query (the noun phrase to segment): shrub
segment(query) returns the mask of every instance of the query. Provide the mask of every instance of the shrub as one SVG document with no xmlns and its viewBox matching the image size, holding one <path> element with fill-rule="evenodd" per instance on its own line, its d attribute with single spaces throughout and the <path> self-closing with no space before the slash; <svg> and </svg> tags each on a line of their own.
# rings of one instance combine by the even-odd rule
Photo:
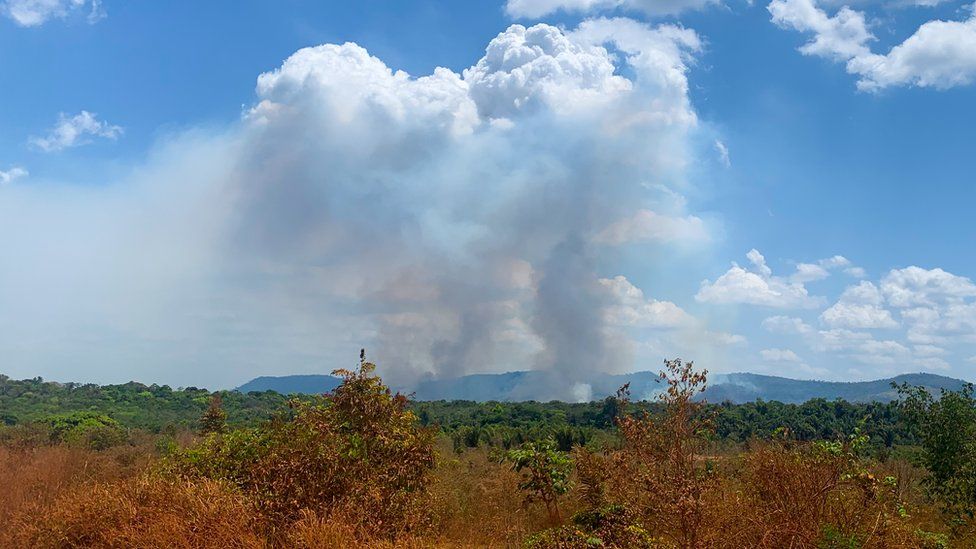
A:
<svg viewBox="0 0 976 549">
<path fill-rule="evenodd" d="M 420 426 L 415 415 L 406 408 L 408 398 L 391 392 L 373 373 L 375 366 L 362 355 L 357 371 L 337 370 L 334 374 L 343 377 L 341 385 L 319 403 L 291 402 L 291 418 L 279 418 L 260 428 L 234 431 L 223 435 L 211 435 L 202 445 L 177 454 L 171 461 L 171 470 L 186 477 L 203 477 L 231 481 L 252 497 L 263 514 L 279 527 L 300 518 L 302 510 L 311 510 L 323 516 L 345 513 L 390 538 L 419 527 L 426 519 L 423 503 L 434 463 L 433 432 Z"/>
<path fill-rule="evenodd" d="M 925 480 L 929 493 L 941 503 L 944 512 L 959 526 L 972 521 L 976 513 L 976 402 L 973 385 L 968 384 L 961 391 L 955 392 L 943 390 L 939 398 L 935 398 L 923 387 L 899 386 L 898 390 L 902 398 L 900 404 L 906 419 L 920 437 L 922 446 L 921 461 L 930 474 Z"/>
<path fill-rule="evenodd" d="M 102 450 L 125 443 L 127 439 L 126 430 L 115 420 L 103 414 L 92 412 L 75 412 L 68 414 L 51 416 L 38 423 L 47 428 L 51 443 L 60 443 L 78 444 L 96 450 Z"/>
<path fill-rule="evenodd" d="M 550 520 L 554 522 L 560 520 L 558 499 L 569 490 L 569 479 L 572 463 L 568 455 L 557 450 L 553 441 L 547 440 L 536 443 L 525 443 L 521 448 L 506 451 L 505 458 L 512 463 L 512 469 L 522 474 L 522 479 L 518 487 L 526 493 L 525 502 L 541 501 L 544 505 Z"/>
<path fill-rule="evenodd" d="M 712 479 L 700 458 L 710 424 L 702 412 L 702 405 L 693 400 L 705 387 L 707 371 L 696 372 L 692 362 L 684 363 L 679 359 L 665 361 L 665 370 L 659 375 L 669 385 L 661 397 L 664 405 L 663 414 L 652 416 L 646 412 L 639 416 L 625 415 L 618 418 L 618 428 L 625 442 L 622 450 L 614 455 L 614 498 L 636 514 L 645 527 L 652 528 L 654 533 L 666 537 L 679 547 L 698 547 L 703 530 L 704 497 Z M 626 409 L 626 387 L 619 393 Z"/>
</svg>

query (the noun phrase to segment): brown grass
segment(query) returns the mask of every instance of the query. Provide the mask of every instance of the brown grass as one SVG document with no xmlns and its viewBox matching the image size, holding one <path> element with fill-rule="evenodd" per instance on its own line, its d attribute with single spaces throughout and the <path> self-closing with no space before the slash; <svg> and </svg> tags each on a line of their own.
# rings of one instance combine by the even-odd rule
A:
<svg viewBox="0 0 976 549">
<path fill-rule="evenodd" d="M 87 449 L 64 446 L 17 447 L 13 448 L 0 446 L 0 483 L 3 493 L 0 499 L 0 524 L 7 524 L 11 518 L 30 506 L 35 507 L 47 505 L 67 490 L 94 481 L 111 481 L 134 476 L 144 471 L 153 457 L 146 447 L 123 447 L 104 452 L 93 452 Z"/>
<path fill-rule="evenodd" d="M 38 506 L 11 521 L 10 538 L 5 543 L 12 547 L 65 548 L 155 548 L 162 547 L 185 548 L 257 548 L 266 546 L 260 521 L 255 521 L 250 503 L 221 483 L 209 481 L 194 482 L 172 482 L 147 476 L 108 484 L 100 483 L 74 486 L 47 505 Z"/>
</svg>

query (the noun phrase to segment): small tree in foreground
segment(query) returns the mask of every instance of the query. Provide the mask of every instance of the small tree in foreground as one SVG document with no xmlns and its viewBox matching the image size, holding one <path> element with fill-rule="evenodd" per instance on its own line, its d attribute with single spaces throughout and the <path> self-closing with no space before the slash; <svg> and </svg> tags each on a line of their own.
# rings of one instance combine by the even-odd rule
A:
<svg viewBox="0 0 976 549">
<path fill-rule="evenodd" d="M 976 514 L 976 401 L 973 384 L 967 384 L 958 392 L 943 390 L 937 399 L 923 387 L 912 387 L 906 384 L 896 387 L 902 398 L 900 405 L 905 418 L 911 424 L 921 441 L 922 450 L 921 461 L 929 473 L 926 483 L 930 494 L 941 503 L 945 512 L 959 525 L 972 522 Z"/>
<path fill-rule="evenodd" d="M 340 517 L 348 523 L 391 538 L 426 521 L 424 505 L 431 470 L 434 465 L 433 432 L 420 426 L 416 416 L 407 408 L 408 398 L 395 394 L 374 374 L 375 367 L 361 352 L 359 368 L 352 370 L 335 370 L 343 381 L 335 390 L 316 403 L 291 401 L 291 417 L 277 419 L 257 429 L 231 431 L 221 436 L 208 438 L 202 445 L 175 456 L 174 471 L 184 476 L 212 478 L 232 482 L 248 494 L 274 526 L 282 526 L 293 522 L 309 511 L 323 517 Z"/>
<path fill-rule="evenodd" d="M 558 451 L 552 439 L 539 442 L 529 442 L 517 449 L 509 450 L 504 457 L 512 463 L 512 469 L 522 474 L 522 479 L 518 487 L 526 493 L 526 502 L 541 501 L 545 506 L 550 521 L 557 522 L 561 520 L 558 502 L 559 498 L 569 490 L 569 479 L 572 463 L 568 454 Z"/>
<path fill-rule="evenodd" d="M 615 480 L 620 487 L 618 499 L 639 516 L 644 525 L 672 539 L 678 547 L 699 547 L 704 515 L 704 498 L 711 479 L 700 458 L 711 424 L 703 413 L 702 404 L 693 399 L 705 389 L 707 370 L 695 371 L 693 361 L 665 360 L 665 369 L 659 376 L 669 385 L 660 398 L 665 408 L 662 414 L 654 417 L 646 412 L 639 416 L 623 415 L 617 422 L 625 447 L 615 457 Z M 626 389 L 619 395 L 626 405 Z"/>
</svg>

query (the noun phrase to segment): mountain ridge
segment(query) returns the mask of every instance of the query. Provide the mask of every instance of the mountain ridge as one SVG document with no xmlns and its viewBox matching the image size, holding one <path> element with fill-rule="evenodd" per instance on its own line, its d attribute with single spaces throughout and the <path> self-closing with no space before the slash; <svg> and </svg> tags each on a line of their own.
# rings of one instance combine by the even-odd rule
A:
<svg viewBox="0 0 976 549">
<path fill-rule="evenodd" d="M 909 373 L 875 380 L 850 381 L 803 380 L 746 372 L 711 374 L 708 387 L 701 397 L 710 402 L 726 402 L 741 403 L 759 400 L 800 403 L 817 398 L 828 400 L 844 399 L 853 402 L 886 402 L 897 399 L 897 391 L 890 385 L 905 383 L 923 386 L 935 393 L 943 389 L 954 391 L 960 390 L 967 381 L 927 372 Z M 551 373 L 539 371 L 514 371 L 494 374 L 473 374 L 451 378 L 425 379 L 409 387 L 400 387 L 401 392 L 412 393 L 416 400 L 530 401 L 558 400 L 551 391 Z M 632 399 L 652 399 L 661 391 L 663 386 L 657 374 L 647 370 L 626 374 L 594 373 L 586 384 L 574 386 L 575 401 L 600 400 L 615 393 L 618 388 L 629 382 Z M 308 394 L 329 392 L 341 381 L 331 375 L 260 376 L 235 389 L 242 392 L 272 390 L 284 394 Z"/>
</svg>

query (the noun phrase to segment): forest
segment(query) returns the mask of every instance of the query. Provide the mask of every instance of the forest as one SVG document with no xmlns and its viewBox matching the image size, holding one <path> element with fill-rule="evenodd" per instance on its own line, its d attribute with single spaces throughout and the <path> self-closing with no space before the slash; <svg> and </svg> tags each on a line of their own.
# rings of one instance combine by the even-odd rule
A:
<svg viewBox="0 0 976 549">
<path fill-rule="evenodd" d="M 0 378 L 0 482 L 7 494 L 0 504 L 0 547 L 584 547 L 765 548 L 972 547 L 976 538 L 976 402 L 971 388 L 934 395 L 919 387 L 899 386 L 900 400 L 886 404 L 815 400 L 798 405 L 759 401 L 750 404 L 704 403 L 695 398 L 707 387 L 707 373 L 688 362 L 666 361 L 661 376 L 669 388 L 655 401 L 632 401 L 626 385 L 613 397 L 590 403 L 414 401 L 387 388 L 363 354 L 356 368 L 336 372 L 344 381 L 332 393 L 298 398 L 269 391 L 246 393 L 137 384 L 102 386 Z"/>
</svg>

